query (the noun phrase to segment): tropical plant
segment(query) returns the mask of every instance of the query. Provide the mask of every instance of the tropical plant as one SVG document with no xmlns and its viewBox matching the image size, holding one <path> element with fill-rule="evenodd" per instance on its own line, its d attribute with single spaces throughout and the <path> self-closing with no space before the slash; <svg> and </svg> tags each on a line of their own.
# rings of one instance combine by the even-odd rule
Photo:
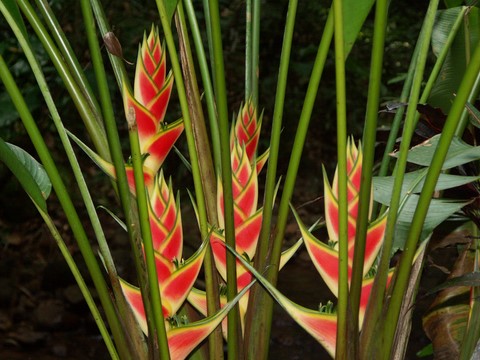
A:
<svg viewBox="0 0 480 360">
<path fill-rule="evenodd" d="M 388 19 L 388 0 L 334 0 L 328 11 L 296 129 L 283 120 L 289 67 L 298 1 L 288 1 L 273 112 L 268 150 L 258 155 L 263 124 L 262 96 L 259 92 L 260 1 L 245 1 L 245 82 L 243 104 L 230 125 L 219 1 L 203 1 L 201 13 L 191 1 L 156 1 L 162 30 L 151 24 L 139 47 L 132 89 L 121 47 L 98 0 L 80 1 L 88 49 L 96 79 L 88 79 L 47 1 L 2 0 L 0 10 L 28 60 L 72 170 L 75 184 L 65 184 L 37 125 L 26 102 L 4 58 L 0 55 L 0 77 L 19 114 L 41 162 L 0 138 L 0 157 L 21 183 L 50 230 L 77 281 L 113 359 L 223 358 L 225 337 L 228 358 L 268 359 L 274 299 L 336 359 L 405 358 L 412 313 L 429 241 L 436 227 L 452 218 L 471 225 L 472 248 L 477 257 L 478 174 L 471 162 L 480 159 L 474 128 L 479 122 L 479 111 L 474 107 L 480 84 L 479 8 L 459 1 L 445 1 L 445 9 L 440 9 L 439 0 L 430 1 L 398 102 L 386 104 L 386 111 L 396 111 L 380 167 L 374 166 L 381 95 L 383 57 Z M 321 220 L 308 227 L 293 209 L 302 237 L 290 248 L 284 251 L 284 238 L 303 150 L 322 75 L 334 41 L 337 168 L 331 184 L 324 169 L 324 214 L 328 240 L 316 235 Z M 112 214 L 129 238 L 136 275 L 130 283 L 119 273 L 97 213 L 93 188 L 88 187 L 73 146 L 81 148 L 109 177 L 122 211 Z M 454 277 L 444 285 L 438 303 L 443 305 L 453 285 L 467 286 L 472 295 L 470 303 L 455 307 L 445 305 L 454 316 L 444 317 L 434 309 L 425 318 L 426 327 L 439 319 L 447 326 L 461 318 L 462 326 L 451 331 L 456 340 L 446 345 L 432 335 L 433 351 L 438 354 L 449 346 L 459 347 L 458 356 L 464 360 L 472 357 L 479 341 L 478 260 L 469 262 L 461 260 Z M 348 137 L 346 61 L 374 4 L 375 15 L 363 138 L 358 142 Z M 293 303 L 276 288 L 281 269 L 303 243 L 324 282 L 338 301 L 312 310 Z M 183 228 L 193 225 L 182 221 L 180 202 L 164 163 L 184 132 L 188 154 L 181 154 L 182 146 L 174 149 L 193 179 L 193 190 L 189 193 L 200 233 L 193 255 L 184 260 Z M 66 114 L 56 106 L 31 42 L 34 31 L 54 66 L 84 124 L 84 130 L 67 129 Z M 99 298 L 95 301 L 48 210 L 51 188 L 55 192 L 80 249 Z M 279 179 L 277 175 L 279 156 L 287 134 L 295 134 L 286 173 Z M 89 219 L 81 219 L 70 195 L 78 188 Z M 128 127 L 129 149 L 123 148 L 117 126 L 122 118 Z M 108 80 L 103 58 L 108 55 L 117 87 Z M 187 300 L 205 316 L 198 321 L 189 316 Z M 123 101 L 123 115 L 115 114 L 111 94 Z M 181 118 L 168 114 L 171 98 L 180 106 Z M 84 224 L 90 221 L 98 244 L 90 243 Z M 431 43 L 436 61 L 427 77 Z M 198 347 L 208 336 L 208 354 Z M 264 167 L 266 171 L 264 187 L 259 177 Z M 201 15 L 205 20 L 205 31 L 197 21 Z M 460 187 L 467 187 L 469 192 L 457 195 Z M 107 49 L 102 53 L 99 37 Z M 401 142 L 396 143 L 402 125 Z M 418 145 L 415 133 L 423 139 Z"/>
</svg>

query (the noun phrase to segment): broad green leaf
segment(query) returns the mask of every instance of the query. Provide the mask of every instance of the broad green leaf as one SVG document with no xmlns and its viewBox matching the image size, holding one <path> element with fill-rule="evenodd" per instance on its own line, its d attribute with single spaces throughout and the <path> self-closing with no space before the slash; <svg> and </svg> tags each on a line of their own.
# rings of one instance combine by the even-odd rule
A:
<svg viewBox="0 0 480 360">
<path fill-rule="evenodd" d="M 480 159 L 480 146 L 475 147 L 467 144 L 458 137 L 454 137 L 451 144 L 442 168 L 444 170 L 465 164 L 472 161 Z M 412 148 L 409 152 L 407 160 L 411 163 L 424 166 L 428 166 L 430 165 L 440 138 L 440 134 L 439 134 Z M 393 156 L 397 156 L 399 154 L 394 154 Z"/>
<path fill-rule="evenodd" d="M 46 201 L 51 191 L 51 182 L 42 165 L 26 152 L 20 148 L 14 145 L 6 143 L 0 137 L 0 161 L 5 163 L 19 181 L 24 189 L 34 202 L 42 211 L 47 212 Z"/>
<path fill-rule="evenodd" d="M 436 107 L 440 107 L 445 113 L 449 112 L 454 96 L 457 91 L 464 74 L 467 65 L 470 59 L 470 55 L 478 42 L 480 29 L 479 19 L 480 13 L 478 8 L 472 7 L 468 12 L 464 21 L 464 25 L 460 27 L 454 40 L 435 84 L 432 90 L 428 103 Z M 435 27 L 432 36 L 432 45 L 435 53 L 442 48 L 445 40 L 451 31 L 454 22 L 462 9 L 462 7 L 456 7 L 438 12 Z"/>
<path fill-rule="evenodd" d="M 344 35 L 345 55 L 347 58 L 367 17 L 374 3 L 374 0 L 346 0 L 343 5 L 344 21 Z"/>
<path fill-rule="evenodd" d="M 375 200 L 385 205 L 389 205 L 391 194 L 393 188 L 394 180 L 394 176 L 390 176 L 386 177 L 376 177 L 373 179 Z M 402 190 L 401 197 L 405 196 L 408 193 L 420 193 L 423 187 L 426 173 L 426 168 L 405 174 Z M 447 174 L 440 174 L 434 191 L 439 191 L 464 185 L 480 179 L 480 176 L 463 176 Z"/>
</svg>

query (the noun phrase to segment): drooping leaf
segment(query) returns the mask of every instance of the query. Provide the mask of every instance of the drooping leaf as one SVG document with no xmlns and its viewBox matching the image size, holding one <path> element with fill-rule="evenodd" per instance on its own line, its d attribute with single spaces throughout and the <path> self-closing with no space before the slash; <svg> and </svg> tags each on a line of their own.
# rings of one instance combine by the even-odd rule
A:
<svg viewBox="0 0 480 360">
<path fill-rule="evenodd" d="M 374 200 L 385 205 L 389 205 L 392 190 L 394 182 L 394 176 L 389 176 L 387 177 L 374 177 L 373 181 L 374 195 Z M 402 188 L 401 197 L 405 196 L 408 193 L 420 193 L 423 187 L 426 174 L 426 169 L 423 169 L 405 174 Z M 434 191 L 439 191 L 464 185 L 480 179 L 480 176 L 466 176 L 454 175 L 442 173 L 439 177 Z"/>
<path fill-rule="evenodd" d="M 15 23 L 15 24 L 21 31 L 24 37 L 28 39 L 27 31 L 22 17 L 17 4 L 15 0 L 2 0 L 0 4 L 0 11 L 8 13 L 9 15 Z"/>
<path fill-rule="evenodd" d="M 467 144 L 458 137 L 454 137 L 451 144 L 442 168 L 444 170 L 465 164 L 472 161 L 480 159 L 480 146 L 472 146 Z M 412 163 L 424 166 L 429 166 L 431 163 L 441 135 L 439 134 L 410 149 L 407 160 Z M 393 156 L 397 157 L 398 153 L 393 154 Z"/>
<path fill-rule="evenodd" d="M 5 142 L 0 137 L 0 159 L 12 172 L 19 181 L 23 188 L 39 208 L 46 213 L 47 211 L 46 200 L 50 194 L 52 186 L 49 178 L 42 165 L 26 152 L 17 146 Z"/>
</svg>

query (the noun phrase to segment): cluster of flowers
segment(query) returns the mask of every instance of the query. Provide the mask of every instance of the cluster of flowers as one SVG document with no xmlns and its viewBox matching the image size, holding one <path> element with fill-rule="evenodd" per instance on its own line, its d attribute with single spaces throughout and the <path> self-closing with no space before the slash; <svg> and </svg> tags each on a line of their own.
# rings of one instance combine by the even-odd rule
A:
<svg viewBox="0 0 480 360">
<path fill-rule="evenodd" d="M 222 294 L 221 301 L 223 310 L 202 321 L 182 326 L 174 326 L 172 320 L 186 299 L 206 316 L 206 293 L 193 287 L 200 270 L 207 247 L 205 242 L 187 261 L 182 259 L 183 235 L 179 202 L 175 198 L 171 184 L 167 183 L 160 168 L 166 157 L 183 130 L 182 119 L 167 125 L 164 119 L 173 84 L 173 74 L 166 74 L 166 59 L 157 32 L 152 28 L 149 36 L 144 38 L 138 54 L 133 94 L 128 85 L 124 83 L 124 104 L 126 114 L 134 110 L 142 154 L 146 155 L 144 163 L 144 177 L 150 200 L 150 219 L 158 278 L 170 352 L 173 359 L 184 359 L 225 317 L 227 300 Z M 262 221 L 262 208 L 258 209 L 258 175 L 268 159 L 268 151 L 257 157 L 257 150 L 262 122 L 253 103 L 248 101 L 240 110 L 232 129 L 230 138 L 236 251 L 251 262 L 255 255 Z M 317 240 L 297 217 L 306 248 L 315 266 L 334 295 L 338 295 L 338 197 L 337 174 L 331 186 L 325 175 L 325 215 L 329 239 L 328 244 Z M 313 336 L 333 355 L 335 351 L 337 318 L 334 312 L 322 310 L 318 311 L 304 308 L 292 302 L 273 289 L 277 299 L 298 323 Z M 348 184 L 349 222 L 348 233 L 349 279 L 353 261 L 362 161 L 362 152 L 350 141 L 348 145 Z M 370 225 L 368 231 L 364 267 L 364 277 L 360 307 L 360 323 L 362 322 L 374 278 L 366 278 L 378 254 L 384 236 L 386 217 L 382 217 Z M 218 272 L 226 282 L 226 251 L 223 232 L 224 222 L 223 195 L 222 183 L 218 181 L 217 201 L 218 211 L 218 226 L 211 229 L 210 243 Z M 122 289 L 143 331 L 147 334 L 146 316 L 140 289 L 122 280 Z M 252 281 L 252 275 L 241 262 L 237 261 L 237 287 L 240 292 Z M 239 300 L 242 330 L 248 303 L 248 291 Z M 282 254 L 281 268 L 301 244 L 302 240 Z M 127 165 L 126 169 L 131 192 L 135 193 L 133 168 Z M 102 168 L 115 177 L 113 165 L 101 162 Z M 225 318 L 222 325 L 225 337 L 227 329 Z"/>
</svg>

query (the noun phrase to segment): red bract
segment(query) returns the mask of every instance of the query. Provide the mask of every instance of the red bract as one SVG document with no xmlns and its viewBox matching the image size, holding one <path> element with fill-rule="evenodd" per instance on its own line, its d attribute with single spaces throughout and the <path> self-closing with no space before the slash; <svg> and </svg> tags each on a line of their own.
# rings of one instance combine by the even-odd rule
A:
<svg viewBox="0 0 480 360">
<path fill-rule="evenodd" d="M 248 101 L 242 108 L 232 128 L 230 140 L 231 151 L 232 183 L 234 210 L 235 240 L 235 249 L 239 254 L 243 255 L 250 261 L 255 255 L 262 222 L 262 209 L 257 209 L 258 203 L 258 182 L 257 175 L 265 163 L 268 157 L 268 150 L 258 159 L 256 155 L 261 125 L 261 120 L 257 120 L 256 108 L 252 102 Z M 227 280 L 225 239 L 222 230 L 225 226 L 223 188 L 219 179 L 217 196 L 218 218 L 218 225 L 221 230 L 213 229 L 210 241 L 217 269 L 224 280 Z M 252 275 L 237 259 L 236 263 L 237 287 L 240 291 L 252 281 Z M 207 313 L 205 293 L 194 289 L 189 296 L 189 301 L 203 314 Z M 242 324 L 247 310 L 248 298 L 248 292 L 239 302 L 240 315 Z M 288 261 L 300 244 L 299 243 L 283 253 L 280 268 Z M 226 304 L 226 298 L 222 297 L 221 303 Z M 226 327 L 223 323 L 224 334 L 226 334 Z"/>
<path fill-rule="evenodd" d="M 337 175 L 335 176 L 331 187 L 326 176 L 324 177 L 325 195 L 325 215 L 329 240 L 328 245 L 315 238 L 299 218 L 297 214 L 295 214 L 308 252 L 316 268 L 334 295 L 338 297 L 338 271 L 339 265 L 338 242 L 338 217 L 339 213 Z M 335 353 L 336 337 L 336 315 L 331 313 L 326 314 L 321 311 L 309 310 L 288 300 L 275 289 L 269 285 L 269 290 L 286 310 L 300 325 L 323 345 L 333 357 Z M 347 151 L 348 199 L 349 226 L 348 231 L 348 279 L 350 283 L 356 232 L 356 223 L 358 212 L 358 203 L 362 166 L 362 153 L 357 148 L 352 141 L 349 141 Z M 385 214 L 368 226 L 364 264 L 364 278 L 362 285 L 359 314 L 359 321 L 361 326 L 370 295 L 374 277 L 365 278 L 371 268 L 374 261 L 377 256 L 383 241 L 386 224 Z M 392 274 L 390 272 L 388 281 L 389 283 Z"/>
<path fill-rule="evenodd" d="M 161 295 L 163 308 L 163 314 L 166 319 L 175 315 L 181 305 L 185 300 L 197 277 L 202 264 L 206 249 L 206 241 L 191 258 L 183 263 L 182 256 L 183 233 L 181 226 L 181 220 L 179 203 L 175 201 L 171 186 L 167 186 L 161 172 L 155 183 L 155 187 L 150 199 L 150 222 L 152 226 L 152 234 L 159 287 Z M 122 289 L 138 320 L 143 331 L 147 333 L 145 313 L 140 290 L 122 280 Z"/>
<path fill-rule="evenodd" d="M 125 113 L 129 114 L 132 108 L 134 109 L 141 149 L 142 154 L 149 154 L 144 163 L 145 168 L 149 169 L 153 174 L 157 173 L 164 160 L 183 130 L 183 124 L 181 120 L 168 125 L 164 124 L 164 118 L 173 85 L 173 74 L 166 75 L 165 54 L 161 46 L 158 34 L 153 27 L 147 39 L 144 35 L 143 42 L 139 50 L 137 61 L 133 94 L 124 81 L 124 103 Z"/>
</svg>

